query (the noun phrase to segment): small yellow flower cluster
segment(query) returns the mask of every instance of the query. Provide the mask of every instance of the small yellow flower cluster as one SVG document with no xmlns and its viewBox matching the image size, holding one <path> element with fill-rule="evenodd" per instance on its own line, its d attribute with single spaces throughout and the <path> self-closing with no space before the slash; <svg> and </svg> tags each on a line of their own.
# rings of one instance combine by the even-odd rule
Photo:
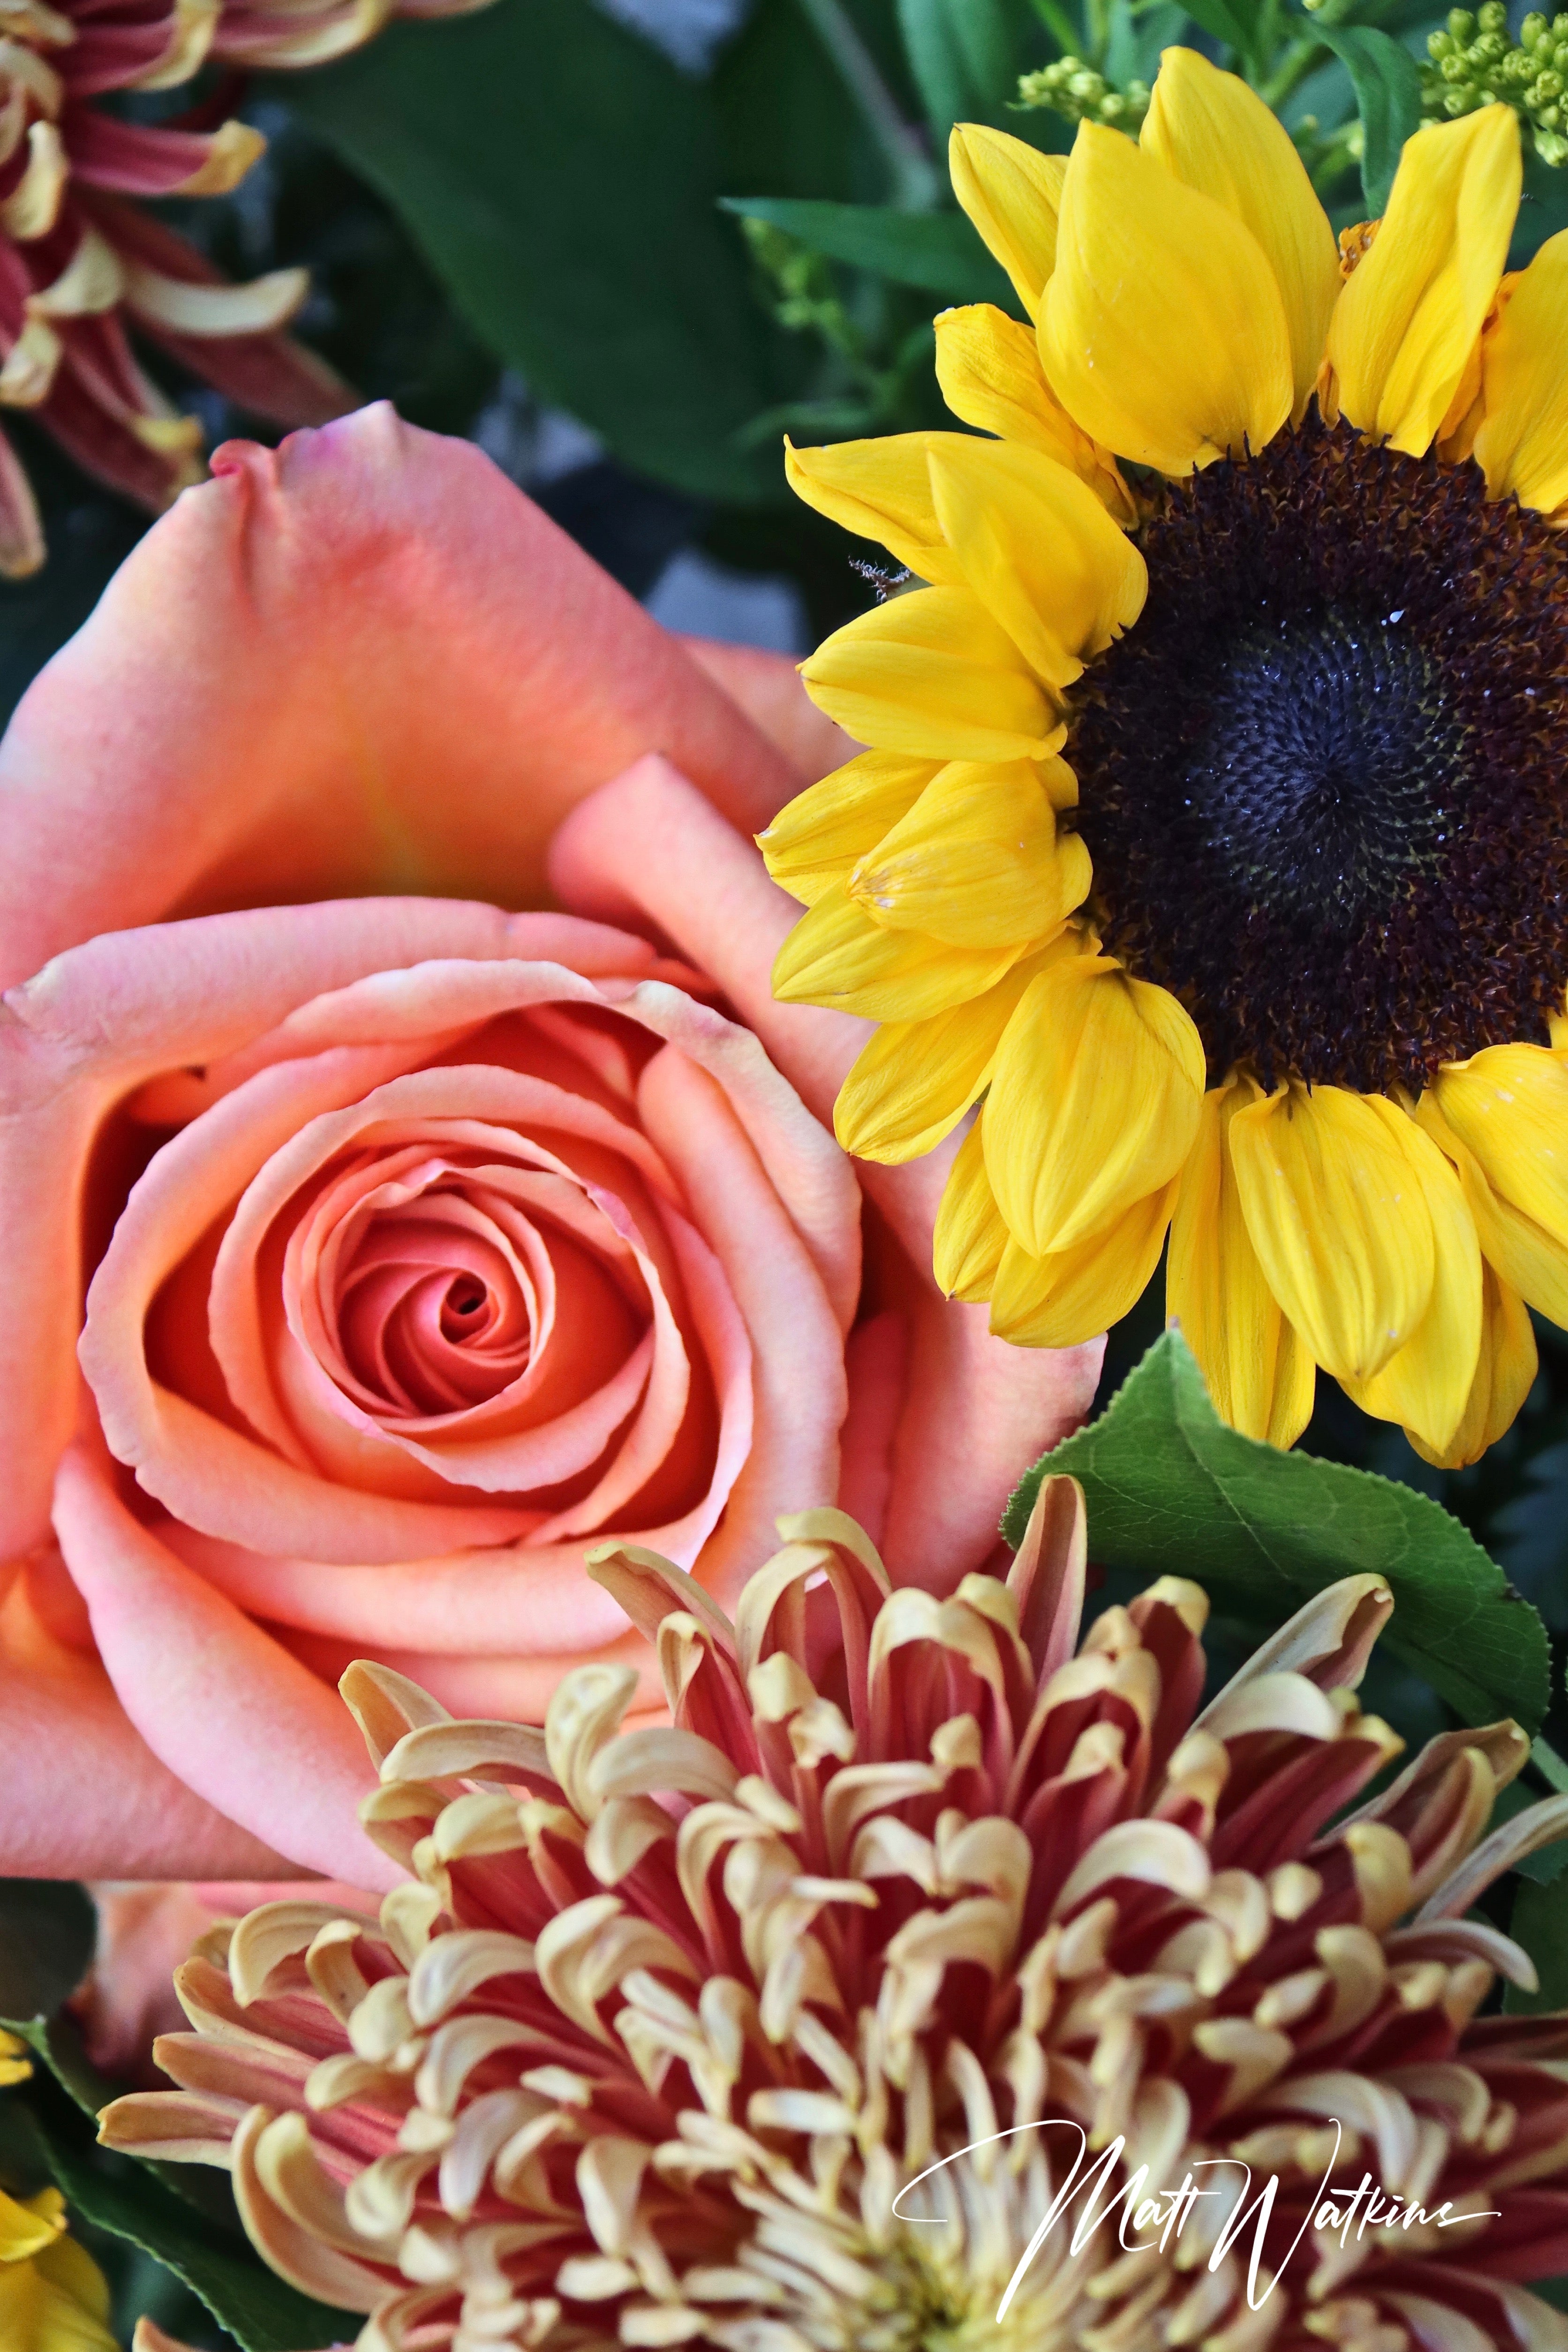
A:
<svg viewBox="0 0 1568 2352">
<path fill-rule="evenodd" d="M 1536 11 L 1524 16 L 1517 42 L 1509 37 L 1505 0 L 1485 0 L 1477 13 L 1458 7 L 1450 11 L 1446 27 L 1430 34 L 1427 46 L 1432 62 L 1423 74 L 1423 104 L 1428 118 L 1458 117 L 1500 101 L 1513 107 L 1542 162 L 1557 166 L 1568 160 L 1568 111 L 1563 103 L 1568 82 L 1568 12 L 1550 19 Z"/>
<path fill-rule="evenodd" d="M 1088 120 L 1133 133 L 1140 128 L 1152 99 L 1149 86 L 1134 78 L 1121 89 L 1108 81 L 1100 72 L 1076 56 L 1066 55 L 1041 69 L 1020 77 L 1017 100 L 1024 108 L 1050 110 L 1073 123 Z"/>
</svg>

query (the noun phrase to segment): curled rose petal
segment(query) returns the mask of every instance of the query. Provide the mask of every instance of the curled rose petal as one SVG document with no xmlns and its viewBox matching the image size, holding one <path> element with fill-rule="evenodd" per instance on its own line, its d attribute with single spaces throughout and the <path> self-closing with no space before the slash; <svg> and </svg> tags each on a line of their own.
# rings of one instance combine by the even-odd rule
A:
<svg viewBox="0 0 1568 2352">
<path fill-rule="evenodd" d="M 385 404 L 289 439 L 276 453 L 233 442 L 214 454 L 215 481 L 185 496 L 125 563 L 88 625 L 28 689 L 0 754 L 6 856 L 0 863 L 0 978 L 20 980 L 58 950 L 102 929 L 227 906 L 395 889 L 538 901 L 546 838 L 563 810 L 650 744 L 659 744 L 742 822 L 763 824 L 795 787 L 795 772 L 694 661 L 472 446 L 402 424 Z"/>
</svg>

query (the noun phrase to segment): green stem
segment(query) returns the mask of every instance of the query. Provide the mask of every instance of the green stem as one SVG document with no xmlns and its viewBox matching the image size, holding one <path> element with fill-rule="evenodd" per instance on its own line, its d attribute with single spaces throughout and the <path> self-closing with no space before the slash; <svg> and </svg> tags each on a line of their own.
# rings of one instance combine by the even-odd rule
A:
<svg viewBox="0 0 1568 2352">
<path fill-rule="evenodd" d="M 895 205 L 913 213 L 935 208 L 940 192 L 939 179 L 913 129 L 905 121 L 875 62 L 840 0 L 799 0 L 799 5 L 827 53 L 889 168 Z"/>
<path fill-rule="evenodd" d="M 1543 1738 L 1537 1737 L 1532 1743 L 1531 1759 L 1542 1775 L 1553 1789 L 1562 1792 L 1568 1792 L 1568 1764 Z"/>
<path fill-rule="evenodd" d="M 1056 0 L 1034 0 L 1035 10 L 1062 55 L 1080 55 L 1084 37 L 1066 9 L 1056 4 Z"/>
<path fill-rule="evenodd" d="M 1258 86 L 1258 93 L 1269 110 L 1278 112 L 1302 82 L 1329 59 L 1331 53 L 1321 43 L 1309 39 L 1293 47 L 1270 78 Z"/>
</svg>

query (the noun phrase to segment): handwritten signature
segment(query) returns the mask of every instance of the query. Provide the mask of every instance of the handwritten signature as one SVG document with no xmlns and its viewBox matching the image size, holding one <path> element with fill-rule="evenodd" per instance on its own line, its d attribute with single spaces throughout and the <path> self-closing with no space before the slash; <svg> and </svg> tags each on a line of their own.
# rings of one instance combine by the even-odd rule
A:
<svg viewBox="0 0 1568 2352">
<path fill-rule="evenodd" d="M 1249 2206 L 1253 2168 L 1235 2157 L 1203 2159 L 1189 2166 L 1179 2187 L 1148 2192 L 1148 2166 L 1141 2164 L 1114 2196 L 1108 2193 L 1126 2143 L 1120 2134 L 1079 2180 L 1088 2152 L 1088 2134 L 1071 2118 L 1047 2119 L 989 2135 L 938 2160 L 906 2184 L 893 2202 L 892 2215 L 912 2225 L 942 2226 L 941 2217 L 900 2212 L 902 2202 L 921 2183 L 978 2150 L 1025 2133 L 1063 2129 L 1077 2135 L 1078 2147 L 1071 2168 L 1024 2251 L 999 2305 L 995 2320 L 1002 2323 L 1042 2244 L 1077 2200 L 1086 2200 L 1074 2225 L 1069 2248 L 1077 2255 L 1121 2206 L 1116 2238 L 1124 2252 L 1165 2251 L 1182 2233 L 1198 2203 L 1227 2195 L 1226 2187 L 1200 2187 L 1194 2176 L 1223 2168 L 1243 2174 L 1207 2263 L 1209 2272 L 1216 2271 L 1251 2219 L 1257 2217 L 1246 2285 L 1248 2304 L 1255 2312 L 1264 2306 L 1308 2231 L 1337 2232 L 1342 2250 L 1349 2247 L 1352 2227 L 1358 2242 L 1368 2228 L 1386 2231 L 1426 2224 L 1440 2229 L 1501 2216 L 1495 2210 L 1454 2212 L 1450 2200 L 1431 2210 L 1380 2189 L 1367 2172 L 1353 2190 L 1329 2188 L 1343 2145 L 1340 2119 L 1330 2117 L 1335 2135 L 1334 2148 L 1309 2208 L 1284 2258 L 1258 2293 L 1259 2266 L 1280 2183 L 1279 2174 L 1270 2175 Z"/>
</svg>

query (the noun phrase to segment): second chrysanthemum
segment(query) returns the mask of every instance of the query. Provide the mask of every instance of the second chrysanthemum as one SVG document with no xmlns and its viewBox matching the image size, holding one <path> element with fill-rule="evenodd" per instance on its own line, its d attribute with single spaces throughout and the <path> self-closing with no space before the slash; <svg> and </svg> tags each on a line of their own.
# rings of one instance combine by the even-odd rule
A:
<svg viewBox="0 0 1568 2352">
<path fill-rule="evenodd" d="M 1384 220 L 1335 239 L 1288 134 L 1243 83 L 1182 49 L 1167 53 L 1140 141 L 1086 123 L 1068 161 L 986 130 L 954 132 L 953 186 L 1032 322 L 979 305 L 937 320 L 938 373 L 949 407 L 978 434 L 921 434 L 789 455 L 795 488 L 827 515 L 886 545 L 916 583 L 834 635 L 804 667 L 813 698 L 872 749 L 784 810 L 762 842 L 773 873 L 810 908 L 779 957 L 775 990 L 879 1023 L 839 1097 L 839 1138 L 862 1156 L 900 1160 L 932 1149 L 982 1102 L 950 1175 L 936 1244 L 938 1278 L 1016 1341 L 1061 1347 L 1089 1338 L 1135 1302 L 1169 1242 L 1168 1299 L 1231 1422 L 1288 1445 L 1309 1419 L 1318 1365 L 1438 1462 L 1471 1461 L 1512 1421 L 1536 1369 L 1526 1302 L 1568 1324 L 1568 1058 L 1561 1057 L 1568 844 L 1560 804 L 1568 722 L 1568 233 L 1504 276 L 1520 187 L 1518 126 L 1500 105 L 1409 141 Z"/>
</svg>

